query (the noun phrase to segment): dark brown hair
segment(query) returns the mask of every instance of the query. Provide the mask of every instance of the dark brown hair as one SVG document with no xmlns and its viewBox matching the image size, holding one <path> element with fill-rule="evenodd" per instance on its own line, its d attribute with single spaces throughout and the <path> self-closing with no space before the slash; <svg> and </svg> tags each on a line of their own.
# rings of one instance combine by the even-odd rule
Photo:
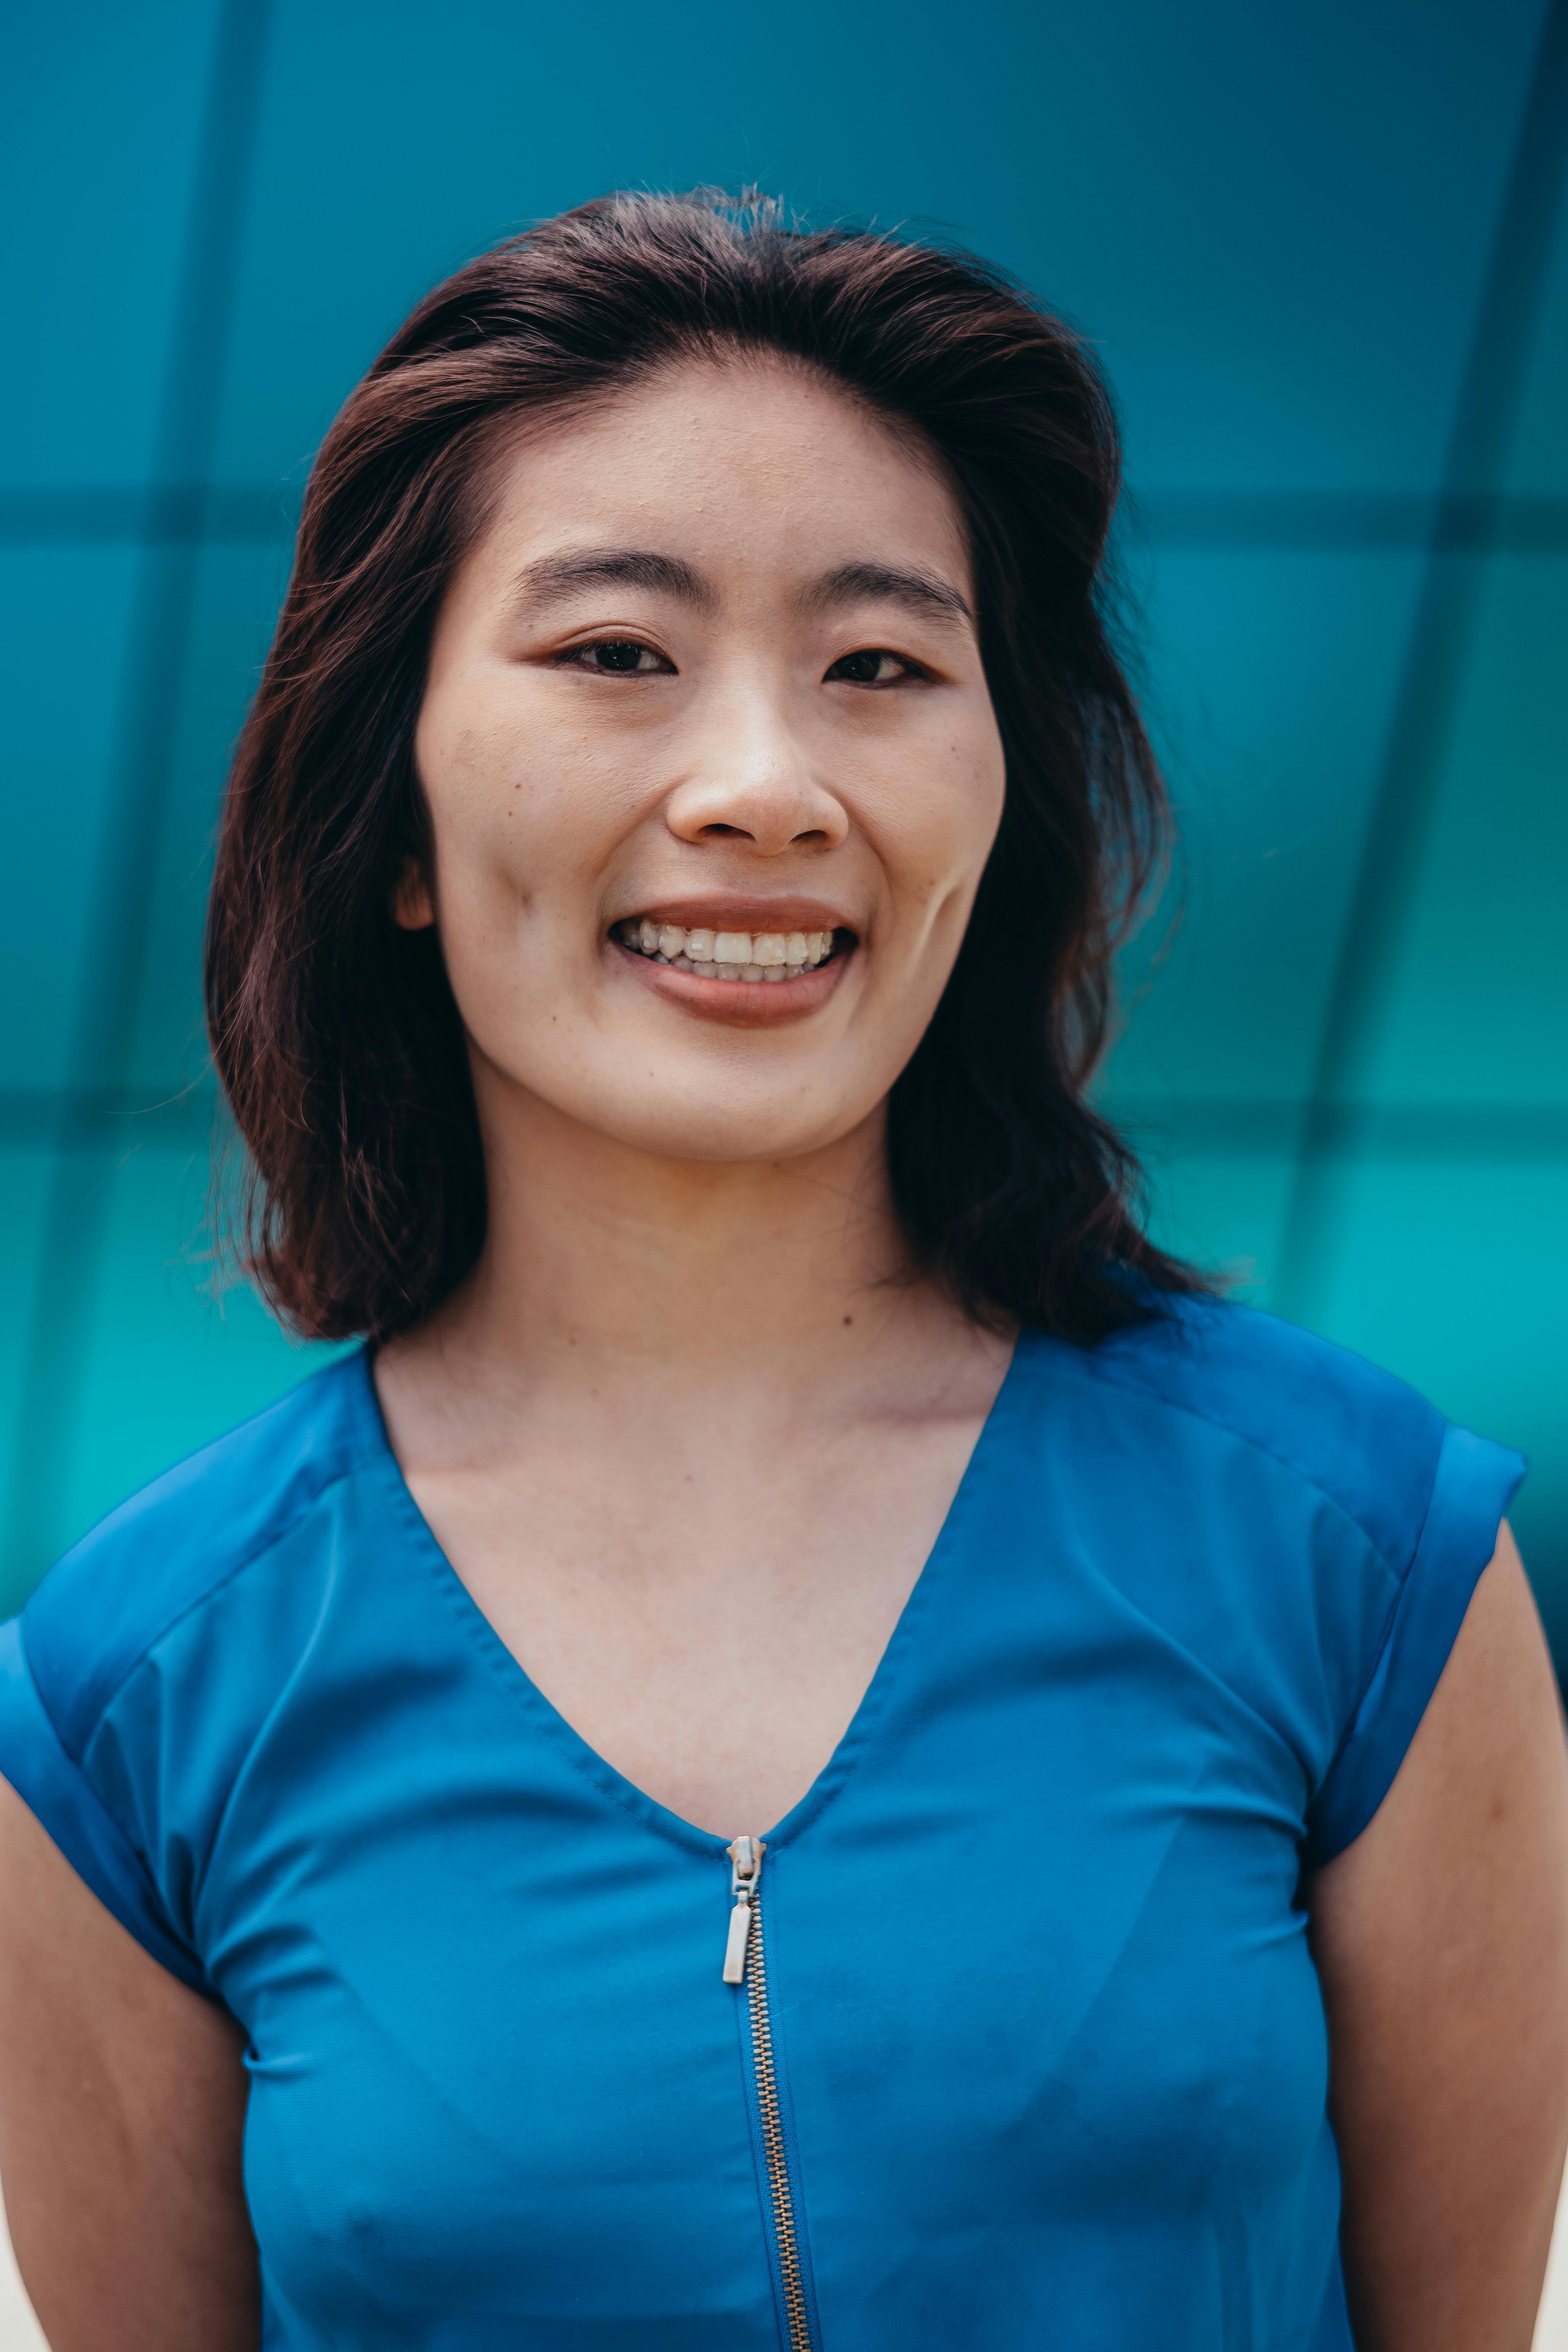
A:
<svg viewBox="0 0 1568 2352">
<path fill-rule="evenodd" d="M 1107 1031 L 1111 950 L 1163 856 L 1166 806 L 1151 751 L 1107 625 L 1103 565 L 1121 462 L 1113 416 L 1099 372 L 1074 333 L 975 258 L 866 231 L 793 229 L 772 205 L 703 193 L 681 198 L 612 195 L 547 222 L 474 261 L 426 297 L 354 390 L 323 442 L 307 488 L 291 583 L 228 785 L 209 915 L 205 984 L 212 1051 L 251 1165 L 241 1244 L 245 1265 L 278 1313 L 312 1337 L 386 1336 L 426 1316 L 472 1269 L 486 1232 L 486 1184 L 465 1040 L 435 932 L 401 931 L 388 912 L 392 880 L 426 837 L 412 747 L 435 612 L 476 524 L 475 486 L 496 438 L 522 414 L 584 404 L 680 357 L 771 349 L 824 372 L 935 447 L 955 488 L 972 539 L 984 660 L 1007 761 L 1004 815 L 966 940 L 933 1020 L 890 1097 L 889 1139 L 893 1192 L 913 1255 L 982 1319 L 1013 1318 L 1088 1343 L 1198 1280 L 1148 1243 L 1131 1207 L 1135 1165 L 1083 1094 Z"/>
</svg>

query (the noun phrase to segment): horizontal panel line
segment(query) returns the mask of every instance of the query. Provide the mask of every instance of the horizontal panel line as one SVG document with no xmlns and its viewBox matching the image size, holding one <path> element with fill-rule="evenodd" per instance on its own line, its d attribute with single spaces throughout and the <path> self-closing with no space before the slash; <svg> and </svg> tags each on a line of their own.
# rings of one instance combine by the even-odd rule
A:
<svg viewBox="0 0 1568 2352">
<path fill-rule="evenodd" d="M 1417 1103 L 1344 1103 L 1332 1113 L 1327 1148 L 1348 1156 L 1498 1160 L 1568 1159 L 1568 1105 Z M 220 1107 L 211 1083 L 201 1081 L 158 1097 L 134 1088 L 0 1088 L 0 1144 L 55 1145 L 65 1150 L 125 1150 L 142 1139 L 156 1143 L 198 1140 L 210 1133 Z M 1165 1099 L 1107 1094 L 1098 1100 L 1098 1108 L 1152 1157 L 1164 1151 L 1213 1151 L 1273 1158 L 1291 1156 L 1300 1146 L 1308 1111 L 1305 1101 L 1288 1098 L 1197 1097 Z"/>
<path fill-rule="evenodd" d="M 1568 553 L 1568 497 L 1399 492 L 1152 490 L 1130 495 L 1121 520 L 1130 537 L 1176 551 L 1326 551 Z M 282 544 L 294 531 L 301 493 L 298 486 L 173 484 L 153 488 L 129 486 L 63 486 L 0 489 L 0 545 Z"/>
<path fill-rule="evenodd" d="M 1336 1156 L 1444 1160 L 1555 1160 L 1568 1159 L 1568 1104 L 1349 1103 L 1337 1105 L 1326 1113 L 1323 1148 Z M 1211 1151 L 1245 1157 L 1284 1158 L 1295 1155 L 1304 1135 L 1308 1105 L 1294 1099 L 1193 1098 L 1162 1101 L 1106 1094 L 1096 1106 L 1151 1159 L 1163 1151 Z"/>
<path fill-rule="evenodd" d="M 1177 551 L 1232 551 L 1560 553 L 1568 551 L 1568 498 L 1476 493 L 1240 492 L 1192 490 L 1133 495 L 1128 518 L 1135 537 L 1142 531 L 1159 547 Z"/>
</svg>

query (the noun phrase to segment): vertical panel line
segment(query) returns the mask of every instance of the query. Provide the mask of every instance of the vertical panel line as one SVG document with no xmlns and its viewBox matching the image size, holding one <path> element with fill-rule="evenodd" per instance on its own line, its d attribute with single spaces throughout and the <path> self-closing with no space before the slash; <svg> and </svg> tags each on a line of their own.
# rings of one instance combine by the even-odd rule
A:
<svg viewBox="0 0 1568 2352">
<path fill-rule="evenodd" d="M 129 1078 L 143 982 L 165 804 L 187 665 L 262 83 L 269 0 L 224 0 L 216 29 L 151 470 L 137 524 L 141 549 L 110 792 L 91 860 L 83 955 L 76 977 L 67 1088 L 62 1094 L 16 1433 L 7 1558 L 0 1573 L 0 1614 L 16 1606 L 58 1548 L 95 1297 L 125 1123 L 101 1108 Z M 190 507 L 179 534 L 167 529 L 172 498 Z"/>
<path fill-rule="evenodd" d="M 1362 1097 L 1381 1037 L 1430 836 L 1457 702 L 1476 624 L 1506 465 L 1542 295 L 1568 153 L 1568 0 L 1552 0 L 1541 35 L 1457 404 L 1437 509 L 1382 766 L 1322 1023 L 1285 1223 L 1275 1296 L 1280 1311 L 1309 1323 L 1321 1313 L 1342 1229 L 1353 1162 L 1339 1149 L 1349 1114 Z"/>
</svg>

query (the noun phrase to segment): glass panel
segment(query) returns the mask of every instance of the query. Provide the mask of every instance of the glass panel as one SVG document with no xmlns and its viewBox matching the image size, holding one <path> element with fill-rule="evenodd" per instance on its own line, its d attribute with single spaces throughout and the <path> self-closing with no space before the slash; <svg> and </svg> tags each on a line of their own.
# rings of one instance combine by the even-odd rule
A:
<svg viewBox="0 0 1568 2352">
<path fill-rule="evenodd" d="M 1446 14 L 1441 38 L 1414 38 L 1409 15 L 1331 0 L 1308 13 L 1242 6 L 1007 9 L 966 38 L 948 7 L 913 0 L 877 51 L 873 79 L 828 66 L 841 35 L 825 17 L 786 40 L 767 13 L 738 14 L 717 38 L 710 8 L 678 0 L 659 13 L 654 49 L 646 11 L 617 4 L 595 11 L 589 68 L 578 15 L 467 0 L 447 37 L 433 42 L 423 0 L 386 0 L 367 39 L 363 10 L 279 0 L 221 473 L 237 485 L 277 481 L 313 447 L 357 374 L 424 288 L 504 233 L 611 186 L 759 181 L 819 215 L 937 224 L 1008 266 L 1080 319 L 1110 357 L 1131 419 L 1136 474 L 1163 486 L 1429 489 L 1436 473 L 1541 16 L 1541 0 Z"/>
<path fill-rule="evenodd" d="M 1274 1122 L 1275 1140 L 1261 1130 L 1258 1142 L 1247 1138 L 1240 1148 L 1220 1149 L 1203 1133 L 1203 1123 L 1178 1109 L 1167 1123 L 1129 1130 L 1150 1172 L 1151 1230 L 1161 1244 L 1218 1276 L 1227 1294 L 1245 1305 L 1268 1308 L 1293 1172 L 1287 1119 Z"/>
<path fill-rule="evenodd" d="M 1551 1158 L 1517 1161 L 1456 1156 L 1421 1160 L 1368 1159 L 1351 1174 L 1337 1263 L 1321 1324 L 1327 1333 L 1405 1377 L 1456 1419 L 1530 1454 L 1532 1470 L 1511 1514 L 1560 1664 L 1568 1656 L 1568 1451 L 1563 1444 L 1563 1406 L 1568 1395 L 1568 1253 L 1563 1244 L 1564 1169 Z"/>
<path fill-rule="evenodd" d="M 1568 636 L 1568 558 L 1497 558 L 1490 559 L 1479 624 L 1466 672 L 1437 811 L 1374 1082 L 1380 1098 L 1500 1107 L 1557 1107 L 1568 1139 L 1568 795 L 1563 679 Z"/>
<path fill-rule="evenodd" d="M 147 1480 L 247 1417 L 314 1370 L 334 1351 L 292 1344 L 269 1320 L 248 1291 L 237 1288 L 214 1297 L 214 1271 L 205 1223 L 207 1180 L 205 1124 L 194 1108 L 178 1135 L 163 1134 L 130 1150 L 115 1171 L 108 1228 L 79 1377 L 76 1441 L 58 1508 L 58 1544 L 68 1543 Z"/>
<path fill-rule="evenodd" d="M 1508 488 L 1523 497 L 1568 499 L 1568 203 L 1560 203 L 1549 276 L 1528 370 L 1508 475 Z M 1557 518 L 1557 547 L 1564 545 L 1563 518 Z"/>
<path fill-rule="evenodd" d="M 1133 1010 L 1105 1083 L 1109 1106 L 1183 1098 L 1294 1100 L 1305 1093 L 1317 1043 L 1320 1002 L 1333 967 L 1419 579 L 1415 558 L 1386 555 L 1192 555 L 1161 554 L 1149 608 L 1153 650 L 1150 702 L 1181 825 L 1183 918 L 1163 957 L 1160 917 L 1127 961 L 1123 994 Z"/>
<path fill-rule="evenodd" d="M 12 885 L 0 937 L 0 997 L 7 1014 L 0 1027 L 0 1087 L 54 1087 L 67 1081 L 78 968 L 84 946 L 95 859 L 108 793 L 113 787 L 115 738 L 122 707 L 125 646 L 139 558 L 134 548 L 57 548 L 0 549 L 0 621 L 16 684 L 7 698 L 5 838 Z"/>
<path fill-rule="evenodd" d="M 131 485 L 144 479 L 151 462 L 217 8 L 214 0 L 162 0 L 156 7 L 74 9 L 26 8 L 7 12 L 1 213 L 8 227 L 0 254 L 0 302 L 17 341 L 1 380 L 0 469 L 7 485 Z"/>
<path fill-rule="evenodd" d="M 201 950 L 216 823 L 232 749 L 263 662 L 289 557 L 282 530 L 256 543 L 206 547 L 200 557 L 193 625 L 167 782 L 149 929 L 146 975 L 140 1007 L 131 1083 L 140 1099 L 154 1100 L 204 1077 L 207 1068 L 201 989 Z"/>
</svg>

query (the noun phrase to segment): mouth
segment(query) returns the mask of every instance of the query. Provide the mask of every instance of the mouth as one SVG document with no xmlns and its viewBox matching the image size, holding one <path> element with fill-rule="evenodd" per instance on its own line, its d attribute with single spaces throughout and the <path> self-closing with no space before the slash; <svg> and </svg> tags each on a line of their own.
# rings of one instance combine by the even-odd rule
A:
<svg viewBox="0 0 1568 2352">
<path fill-rule="evenodd" d="M 612 926 L 610 937 L 635 955 L 698 979 L 730 985 L 786 985 L 799 981 L 853 950 L 857 937 L 848 928 L 746 931 L 703 926 L 689 927 L 644 917 L 626 919 Z"/>
</svg>

